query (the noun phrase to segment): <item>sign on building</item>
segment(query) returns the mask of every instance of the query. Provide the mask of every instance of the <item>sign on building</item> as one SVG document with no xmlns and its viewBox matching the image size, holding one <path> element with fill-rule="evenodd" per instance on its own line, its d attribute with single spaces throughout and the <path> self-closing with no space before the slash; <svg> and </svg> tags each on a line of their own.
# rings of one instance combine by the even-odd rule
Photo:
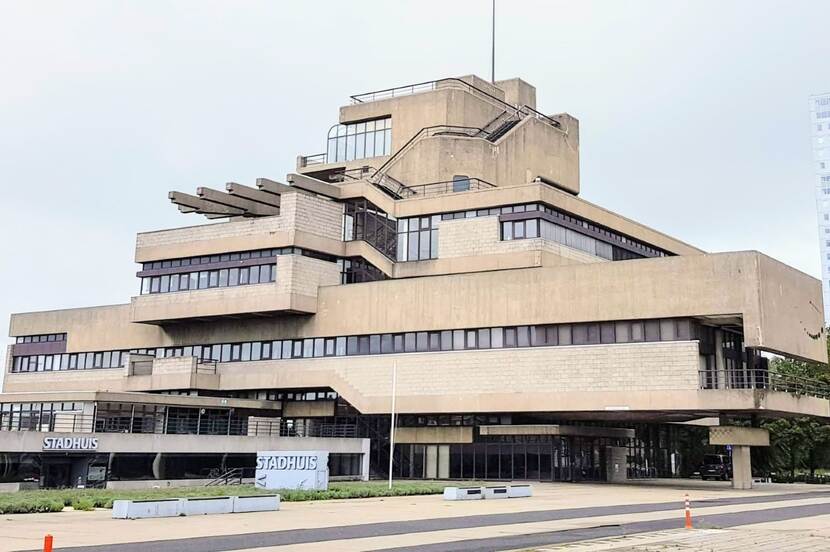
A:
<svg viewBox="0 0 830 552">
<path fill-rule="evenodd" d="M 255 486 L 264 489 L 291 489 L 314 490 L 328 490 L 328 451 L 258 451 L 255 478 Z"/>
<path fill-rule="evenodd" d="M 42 451 L 67 451 L 80 450 L 84 451 L 91 450 L 97 450 L 98 446 L 98 439 L 93 437 L 88 438 L 66 437 L 45 437 L 42 442 Z"/>
</svg>

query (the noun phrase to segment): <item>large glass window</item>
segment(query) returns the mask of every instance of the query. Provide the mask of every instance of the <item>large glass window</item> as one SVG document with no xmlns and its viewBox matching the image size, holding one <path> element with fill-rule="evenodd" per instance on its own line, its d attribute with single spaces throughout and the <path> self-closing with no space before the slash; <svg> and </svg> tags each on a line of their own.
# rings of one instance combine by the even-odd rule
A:
<svg viewBox="0 0 830 552">
<path fill-rule="evenodd" d="M 391 116 L 379 119 L 355 123 L 334 125 L 329 132 L 327 142 L 326 162 L 330 163 L 348 161 L 391 154 L 391 135 L 392 129 Z"/>
<path fill-rule="evenodd" d="M 410 332 L 399 334 L 377 334 L 199 345 L 192 345 L 150 349 L 134 349 L 130 351 L 108 351 L 18 356 L 13 357 L 12 372 L 33 372 L 111 368 L 122 367 L 128 352 L 159 358 L 194 356 L 203 361 L 231 362 L 355 355 L 370 355 L 415 352 L 512 348 L 668 341 L 699 339 L 700 327 L 690 319 L 659 319 L 657 320 L 537 325 Z M 55 339 L 66 339 L 61 335 L 53 334 Z"/>
<path fill-rule="evenodd" d="M 441 219 L 440 215 L 427 216 L 398 219 L 397 224 L 398 233 L 397 238 L 397 261 L 414 261 L 438 258 L 438 223 Z"/>
</svg>

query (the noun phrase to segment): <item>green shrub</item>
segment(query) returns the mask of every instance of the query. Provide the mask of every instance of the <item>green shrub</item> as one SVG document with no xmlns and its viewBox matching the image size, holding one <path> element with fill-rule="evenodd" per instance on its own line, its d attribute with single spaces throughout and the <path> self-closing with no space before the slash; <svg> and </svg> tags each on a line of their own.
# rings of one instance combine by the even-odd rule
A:
<svg viewBox="0 0 830 552">
<path fill-rule="evenodd" d="M 71 505 L 75 510 L 86 511 L 92 511 L 95 507 L 94 502 L 90 498 L 84 497 L 78 497 L 72 501 Z"/>
<path fill-rule="evenodd" d="M 369 482 L 332 482 L 327 491 L 293 490 L 270 490 L 256 489 L 252 485 L 230 486 L 146 489 L 128 490 L 94 489 L 34 490 L 12 493 L 0 493 L 0 514 L 47 512 L 61 511 L 64 506 L 70 506 L 77 510 L 91 510 L 95 508 L 112 508 L 113 501 L 119 499 L 152 499 L 265 494 L 279 493 L 283 501 L 288 502 L 395 496 L 405 496 L 431 494 L 440 494 L 446 484 L 442 482 L 415 481 L 411 482 L 395 482 L 392 490 L 388 489 L 387 481 L 373 481 Z M 464 485 L 477 485 L 473 482 L 464 482 Z"/>
</svg>

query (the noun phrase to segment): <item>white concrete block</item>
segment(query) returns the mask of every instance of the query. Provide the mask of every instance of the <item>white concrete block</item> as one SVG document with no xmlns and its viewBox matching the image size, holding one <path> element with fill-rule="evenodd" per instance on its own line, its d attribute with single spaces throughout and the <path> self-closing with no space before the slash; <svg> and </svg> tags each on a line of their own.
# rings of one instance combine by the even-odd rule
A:
<svg viewBox="0 0 830 552">
<path fill-rule="evenodd" d="M 452 501 L 459 500 L 479 500 L 485 497 L 484 496 L 481 487 L 444 487 L 443 499 Z"/>
<path fill-rule="evenodd" d="M 256 495 L 254 496 L 244 496 L 234 497 L 233 508 L 233 513 L 272 511 L 278 511 L 280 508 L 280 495 Z"/>
<path fill-rule="evenodd" d="M 115 500 L 113 503 L 113 508 L 112 519 L 134 519 L 168 517 L 174 517 L 182 515 L 180 499 L 165 499 L 163 500 Z"/>
<path fill-rule="evenodd" d="M 483 487 L 483 493 L 485 499 L 507 499 L 509 496 L 508 492 L 508 488 L 505 484 L 505 486 L 491 486 Z"/>
<path fill-rule="evenodd" d="M 205 497 L 182 499 L 182 515 L 188 515 L 219 514 L 232 513 L 234 506 L 234 497 L 227 496 L 225 497 Z"/>
<path fill-rule="evenodd" d="M 532 497 L 532 485 L 510 485 L 508 488 L 508 497 L 511 498 Z"/>
</svg>

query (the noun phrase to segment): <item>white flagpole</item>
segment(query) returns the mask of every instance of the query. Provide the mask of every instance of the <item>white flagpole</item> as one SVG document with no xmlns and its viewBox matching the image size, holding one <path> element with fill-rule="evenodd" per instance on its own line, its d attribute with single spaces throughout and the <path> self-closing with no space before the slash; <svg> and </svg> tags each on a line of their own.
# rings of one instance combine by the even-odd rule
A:
<svg viewBox="0 0 830 552">
<path fill-rule="evenodd" d="M 491 79 L 492 83 L 495 83 L 495 18 L 496 0 L 492 0 L 492 30 L 491 63 Z"/>
<path fill-rule="evenodd" d="M 398 361 L 393 361 L 392 382 L 392 392 L 391 413 L 390 436 L 388 482 L 388 488 L 392 490 L 393 464 L 394 444 L 396 420 L 395 416 L 396 396 L 397 363 Z"/>
</svg>

